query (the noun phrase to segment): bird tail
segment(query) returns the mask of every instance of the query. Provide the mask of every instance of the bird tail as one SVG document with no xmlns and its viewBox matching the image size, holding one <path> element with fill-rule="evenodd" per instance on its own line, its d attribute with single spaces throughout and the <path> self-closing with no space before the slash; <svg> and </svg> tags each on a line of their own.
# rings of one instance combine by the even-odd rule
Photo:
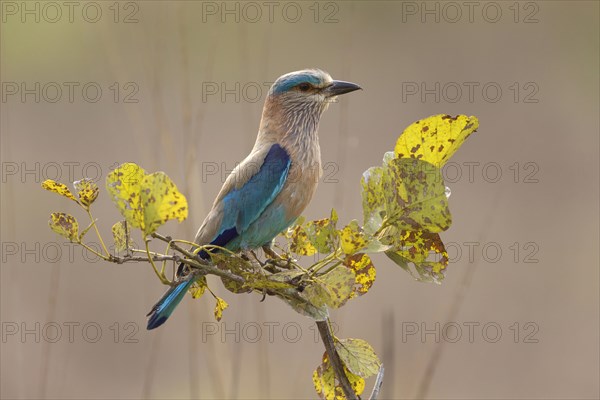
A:
<svg viewBox="0 0 600 400">
<path fill-rule="evenodd" d="M 146 316 L 150 316 L 147 326 L 147 330 L 151 330 L 160 326 L 166 321 L 183 298 L 195 280 L 195 275 L 191 273 L 181 281 L 177 285 L 170 287 L 157 303 L 153 306 L 151 310 Z"/>
</svg>

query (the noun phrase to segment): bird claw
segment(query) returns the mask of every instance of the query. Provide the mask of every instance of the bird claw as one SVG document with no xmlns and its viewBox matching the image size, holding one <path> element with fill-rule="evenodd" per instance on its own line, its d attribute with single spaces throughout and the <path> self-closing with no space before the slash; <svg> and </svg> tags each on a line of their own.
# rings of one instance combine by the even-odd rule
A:
<svg viewBox="0 0 600 400">
<path fill-rule="evenodd" d="M 297 261 L 290 257 L 284 257 L 274 251 L 270 245 L 263 245 L 262 248 L 265 254 L 269 259 L 264 263 L 272 265 L 281 269 L 291 269 L 291 265 Z"/>
</svg>

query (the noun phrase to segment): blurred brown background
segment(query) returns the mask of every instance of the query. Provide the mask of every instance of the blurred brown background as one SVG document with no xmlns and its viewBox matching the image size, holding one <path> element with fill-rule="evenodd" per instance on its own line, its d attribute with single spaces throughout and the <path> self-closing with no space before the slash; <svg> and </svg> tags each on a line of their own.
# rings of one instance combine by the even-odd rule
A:
<svg viewBox="0 0 600 400">
<path fill-rule="evenodd" d="M 342 336 L 369 340 L 387 366 L 382 398 L 490 399 L 507 398 L 599 398 L 599 161 L 599 3 L 594 1 L 484 2 L 326 2 L 262 3 L 172 1 L 44 3 L 3 1 L 1 35 L 2 254 L 1 281 L 1 398 L 315 398 L 311 377 L 324 349 L 315 339 L 315 325 L 272 297 L 261 303 L 258 295 L 232 295 L 213 279 L 212 288 L 231 304 L 220 324 L 213 321 L 213 298 L 187 299 L 164 327 L 147 333 L 145 314 L 165 290 L 146 264 L 113 265 L 99 261 L 57 237 L 46 225 L 52 211 L 73 212 L 84 225 L 85 217 L 72 203 L 40 189 L 40 182 L 49 177 L 68 183 L 85 175 L 98 179 L 103 189 L 94 209 L 105 238 L 110 239 L 110 226 L 120 217 L 103 190 L 104 176 L 119 163 L 132 160 L 150 171 L 165 170 L 192 203 L 189 219 L 181 224 L 170 222 L 161 232 L 191 239 L 226 175 L 252 148 L 268 84 L 283 73 L 308 67 L 324 68 L 335 78 L 360 83 L 365 90 L 342 97 L 323 117 L 320 132 L 325 174 L 306 216 L 320 219 L 335 206 L 342 222 L 361 217 L 359 179 L 365 168 L 379 164 L 405 126 L 417 119 L 439 113 L 477 115 L 481 125 L 445 169 L 454 223 L 442 236 L 453 259 L 443 285 L 419 284 L 385 257 L 375 257 L 378 276 L 372 291 L 332 314 Z"/>
</svg>

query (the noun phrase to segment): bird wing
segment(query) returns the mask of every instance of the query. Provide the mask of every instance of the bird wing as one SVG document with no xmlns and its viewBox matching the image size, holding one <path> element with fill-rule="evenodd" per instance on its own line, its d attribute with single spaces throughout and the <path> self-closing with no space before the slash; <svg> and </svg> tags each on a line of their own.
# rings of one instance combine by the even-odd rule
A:
<svg viewBox="0 0 600 400">
<path fill-rule="evenodd" d="M 263 212 L 275 198 L 284 186 L 291 164 L 291 159 L 287 151 L 281 146 L 275 143 L 261 148 L 251 154 L 237 167 L 227 179 L 215 201 L 212 209 L 196 235 L 196 243 L 203 244 L 209 243 L 220 246 L 224 246 L 229 242 L 244 232 Z"/>
</svg>

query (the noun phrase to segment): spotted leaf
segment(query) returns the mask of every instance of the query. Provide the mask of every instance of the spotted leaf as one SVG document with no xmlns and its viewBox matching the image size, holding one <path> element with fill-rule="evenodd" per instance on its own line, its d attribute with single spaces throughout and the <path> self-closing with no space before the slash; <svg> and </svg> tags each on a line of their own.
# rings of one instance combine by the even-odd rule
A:
<svg viewBox="0 0 600 400">
<path fill-rule="evenodd" d="M 146 172 L 143 169 L 134 163 L 125 163 L 109 173 L 106 179 L 106 188 L 113 202 L 131 227 L 143 229 L 144 225 L 144 217 L 141 202 L 141 184 Z"/>
<path fill-rule="evenodd" d="M 197 299 L 201 297 L 205 292 L 207 288 L 207 282 L 206 277 L 207 276 L 203 275 L 194 282 L 191 286 L 189 290 L 189 291 L 194 299 Z"/>
<path fill-rule="evenodd" d="M 449 260 L 447 252 L 441 239 L 437 233 L 433 233 L 416 231 L 405 231 L 393 236 L 396 238 L 393 249 L 386 251 L 386 255 L 394 262 L 412 275 L 417 281 L 441 283 L 443 279 Z M 414 270 L 410 267 L 412 263 Z"/>
<path fill-rule="evenodd" d="M 72 242 L 79 242 L 78 229 L 78 223 L 75 217 L 68 214 L 62 213 L 51 213 L 49 221 L 49 225 L 52 230 L 58 234 L 68 239 Z"/>
<path fill-rule="evenodd" d="M 229 306 L 227 302 L 224 300 L 218 297 L 216 297 L 216 303 L 214 311 L 215 318 L 217 321 L 221 321 L 223 312 Z"/>
<path fill-rule="evenodd" d="M 356 254 L 347 256 L 344 262 L 344 265 L 354 271 L 355 275 L 355 281 L 350 298 L 363 295 L 368 292 L 375 280 L 376 276 L 376 270 L 370 258 L 367 254 L 358 253 Z"/>
<path fill-rule="evenodd" d="M 130 232 L 127 225 L 127 221 L 119 221 L 112 226 L 112 232 L 115 245 L 115 250 L 118 252 L 124 251 L 128 248 L 130 241 L 131 243 L 130 236 Z"/>
<path fill-rule="evenodd" d="M 322 363 L 313 371 L 313 383 L 317 393 L 321 399 L 332 400 L 342 400 L 346 398 L 344 394 L 341 386 L 335 375 L 333 368 L 330 363 L 327 354 L 325 353 L 322 358 Z M 365 382 L 363 378 L 350 372 L 345 366 L 344 371 L 356 395 L 360 396 L 363 392 L 365 388 Z"/>
<path fill-rule="evenodd" d="M 178 190 L 176 186 L 164 172 L 157 172 L 144 176 L 141 183 L 141 207 L 143 211 L 143 228 L 144 234 L 148 235 L 155 232 L 158 228 L 169 220 L 176 219 L 180 222 L 187 218 L 188 212 L 188 207 L 186 198 Z"/>
<path fill-rule="evenodd" d="M 355 279 L 355 275 L 354 271 L 343 266 L 339 266 L 326 273 L 314 278 L 314 282 L 305 288 L 303 294 L 312 304 L 318 307 L 326 305 L 332 308 L 337 308 L 343 305 L 349 298 L 353 290 Z"/>
<path fill-rule="evenodd" d="M 448 229 L 451 223 L 451 217 L 446 190 L 440 169 L 424 161 L 413 159 L 393 159 L 388 163 L 386 173 L 382 180 L 382 188 L 385 198 L 386 217 L 389 223 L 401 229 L 414 230 L 425 230 L 431 232 L 438 232 Z"/>
<path fill-rule="evenodd" d="M 298 255 L 303 256 L 310 256 L 316 254 L 317 250 L 311 242 L 305 225 L 300 224 L 292 227 L 288 229 L 287 236 L 291 241 L 290 244 L 290 251 Z"/>
<path fill-rule="evenodd" d="M 340 235 L 341 247 L 345 254 L 353 254 L 357 252 L 363 248 L 367 245 L 369 241 L 362 229 L 356 220 L 352 220 L 351 222 L 340 231 Z"/>
<path fill-rule="evenodd" d="M 350 372 L 363 378 L 367 378 L 378 373 L 381 363 L 370 344 L 361 339 L 344 339 L 336 340 L 335 347 L 339 355 L 345 366 Z"/>
<path fill-rule="evenodd" d="M 395 154 L 397 158 L 413 158 L 428 162 L 439 168 L 443 166 L 458 149 L 470 134 L 476 131 L 479 125 L 478 119 L 473 116 L 458 115 L 454 117 L 449 115 L 439 114 L 417 121 L 406 128 L 402 134 L 398 139 L 395 148 Z"/>
<path fill-rule="evenodd" d="M 386 173 L 385 164 L 384 167 L 372 167 L 365 171 L 361 179 L 362 193 L 362 200 L 364 223 L 364 230 L 372 234 L 381 229 L 386 212 L 386 197 L 382 187 L 382 182 L 384 174 Z"/>
<path fill-rule="evenodd" d="M 65 184 L 60 183 L 50 179 L 46 179 L 48 180 L 43 181 L 41 185 L 43 189 L 53 192 L 70 199 L 78 203 L 78 201 L 72 193 Z"/>
<path fill-rule="evenodd" d="M 90 179 L 85 178 L 74 182 L 74 186 L 78 194 L 79 200 L 81 204 L 87 208 L 95 201 L 99 193 L 99 189 L 96 183 Z"/>
</svg>

